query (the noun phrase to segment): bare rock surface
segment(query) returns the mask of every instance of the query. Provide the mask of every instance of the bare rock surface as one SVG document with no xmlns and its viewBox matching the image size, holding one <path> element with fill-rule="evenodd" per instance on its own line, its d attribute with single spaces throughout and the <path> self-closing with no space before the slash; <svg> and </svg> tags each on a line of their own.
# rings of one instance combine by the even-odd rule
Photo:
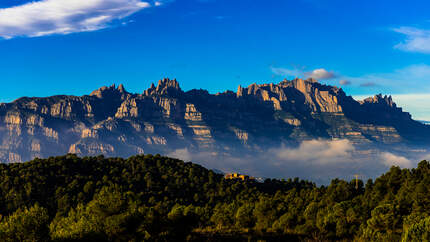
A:
<svg viewBox="0 0 430 242">
<path fill-rule="evenodd" d="M 304 140 L 323 138 L 329 139 L 344 138 L 358 144 L 430 143 L 430 127 L 424 125 L 411 119 L 410 114 L 397 107 L 390 96 L 377 95 L 357 102 L 340 88 L 324 85 L 313 79 L 304 80 L 300 79 L 286 80 L 276 84 L 252 84 L 247 87 L 239 86 L 236 92 L 228 91 L 216 94 L 211 94 L 204 90 L 192 90 L 184 92 L 177 81 L 166 78 L 151 86 L 140 94 L 128 93 L 123 85 L 102 87 L 85 96 L 55 96 L 44 98 L 21 98 L 11 103 L 0 104 L 0 162 L 21 162 L 37 157 L 75 153 L 82 156 L 88 155 L 127 156 L 143 153 L 158 153 L 167 154 L 176 150 L 186 148 L 191 151 L 200 152 L 223 153 L 261 150 L 285 143 L 298 143 Z"/>
</svg>

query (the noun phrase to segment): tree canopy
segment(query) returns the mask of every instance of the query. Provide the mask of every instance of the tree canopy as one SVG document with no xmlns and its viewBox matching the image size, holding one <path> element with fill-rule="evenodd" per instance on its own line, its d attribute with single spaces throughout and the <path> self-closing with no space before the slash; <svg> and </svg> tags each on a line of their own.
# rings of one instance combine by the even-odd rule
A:
<svg viewBox="0 0 430 242">
<path fill-rule="evenodd" d="M 196 164 L 157 155 L 141 155 L 128 158 L 80 157 L 70 155 L 33 160 L 25 163 L 0 164 L 0 241 L 157 241 L 216 241 L 220 240 L 245 241 L 257 239 L 266 240 L 316 241 L 322 240 L 391 241 L 424 241 L 430 238 L 430 163 L 422 160 L 415 169 L 402 169 L 394 166 L 386 173 L 374 180 L 360 181 L 357 190 L 355 180 L 347 181 L 335 179 L 327 186 L 317 186 L 313 183 L 296 178 L 287 180 L 267 179 L 263 182 L 234 180 L 225 180 L 223 176 Z"/>
</svg>

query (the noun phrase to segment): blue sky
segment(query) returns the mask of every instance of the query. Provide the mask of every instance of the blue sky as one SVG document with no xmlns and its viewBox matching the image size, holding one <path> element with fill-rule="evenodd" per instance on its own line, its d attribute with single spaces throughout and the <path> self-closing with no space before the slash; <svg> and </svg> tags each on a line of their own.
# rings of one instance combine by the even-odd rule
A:
<svg viewBox="0 0 430 242">
<path fill-rule="evenodd" d="M 103 85 L 123 83 L 128 91 L 140 93 L 152 83 L 164 77 L 177 78 L 184 90 L 202 88 L 214 93 L 228 89 L 235 90 L 239 84 L 278 82 L 284 78 L 305 77 L 316 77 L 326 84 L 341 86 L 348 94 L 359 97 L 381 93 L 394 95 L 394 99 L 417 119 L 430 119 L 430 108 L 426 107 L 430 100 L 430 29 L 429 1 L 369 0 L 356 1 L 348 0 L 174 0 L 164 1 L 121 0 L 41 0 L 32 2 L 25 0 L 2 0 L 0 4 L 0 82 L 2 86 L 0 93 L 0 102 L 8 102 L 22 96 L 47 96 L 57 94 L 84 95 Z"/>
</svg>

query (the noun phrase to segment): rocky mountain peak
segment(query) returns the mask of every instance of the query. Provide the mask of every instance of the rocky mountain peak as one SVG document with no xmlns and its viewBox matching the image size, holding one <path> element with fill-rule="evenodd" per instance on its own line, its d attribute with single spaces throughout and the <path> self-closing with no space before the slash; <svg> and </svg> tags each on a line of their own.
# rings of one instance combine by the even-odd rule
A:
<svg viewBox="0 0 430 242">
<path fill-rule="evenodd" d="M 238 96 L 236 97 L 240 97 L 243 96 L 243 90 L 244 90 L 242 86 L 240 85 L 239 84 L 236 95 Z"/>
<path fill-rule="evenodd" d="M 105 86 L 102 87 L 92 92 L 91 92 L 90 96 L 95 96 L 99 98 L 102 98 L 114 95 L 120 95 L 127 94 L 127 92 L 125 89 L 123 84 L 120 84 L 117 88 L 115 84 L 114 84 L 110 86 L 109 87 Z"/>
<path fill-rule="evenodd" d="M 178 93 L 182 93 L 182 91 L 177 80 L 175 79 L 164 78 L 158 81 L 158 85 L 156 86 L 152 83 L 150 88 L 146 90 L 145 89 L 144 95 L 148 96 L 153 95 L 177 95 Z"/>
<path fill-rule="evenodd" d="M 169 78 L 165 78 L 158 81 L 157 89 L 162 90 L 160 89 L 169 88 L 173 88 L 179 90 L 180 90 L 179 84 L 176 79 L 174 79 L 170 80 Z"/>
<path fill-rule="evenodd" d="M 117 89 L 119 91 L 122 93 L 125 93 L 126 92 L 123 84 L 120 84 Z"/>
<path fill-rule="evenodd" d="M 392 98 L 391 94 L 390 96 L 379 94 L 372 97 L 367 98 L 362 101 L 361 100 L 361 104 L 367 104 L 365 103 L 371 104 L 369 103 L 376 104 L 387 106 L 394 108 L 396 108 L 397 107 L 395 103 L 392 99 Z"/>
<path fill-rule="evenodd" d="M 127 156 L 143 153 L 168 153 L 179 148 L 208 151 L 218 153 L 228 153 L 235 149 L 247 152 L 251 150 L 262 150 L 266 147 L 283 142 L 299 142 L 303 140 L 319 138 L 345 138 L 357 143 L 379 142 L 385 144 L 407 141 L 412 142 L 430 143 L 430 128 L 411 119 L 410 115 L 397 107 L 390 96 L 377 95 L 360 102 L 345 94 L 341 88 L 322 84 L 313 79 L 304 79 L 285 80 L 279 83 L 253 84 L 246 87 L 239 86 L 236 93 L 229 91 L 212 95 L 206 90 L 194 89 L 184 93 L 176 80 L 165 78 L 154 84 L 141 95 L 135 95 L 127 92 L 123 85 L 102 87 L 92 92 L 90 96 L 58 96 L 43 98 L 22 98 L 14 102 L 0 105 L 0 162 L 14 162 L 28 160 L 35 157 L 45 157 L 72 152 L 83 156 L 103 154 L 111 156 Z"/>
</svg>

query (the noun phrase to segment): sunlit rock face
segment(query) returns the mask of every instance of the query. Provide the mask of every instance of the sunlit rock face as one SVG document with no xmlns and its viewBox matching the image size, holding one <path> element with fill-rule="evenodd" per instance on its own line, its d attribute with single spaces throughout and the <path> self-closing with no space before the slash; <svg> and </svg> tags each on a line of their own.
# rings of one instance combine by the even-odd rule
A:
<svg viewBox="0 0 430 242">
<path fill-rule="evenodd" d="M 228 91 L 211 95 L 205 90 L 192 90 L 184 92 L 176 80 L 163 79 L 140 94 L 134 94 L 127 92 L 123 85 L 102 87 L 85 96 L 56 96 L 44 98 L 22 98 L 10 103 L 0 105 L 0 162 L 21 162 L 37 157 L 75 153 L 82 156 L 89 155 L 126 156 L 144 153 L 157 153 L 168 154 L 178 149 L 186 149 L 196 152 L 210 152 L 210 154 L 226 154 L 239 151 L 251 152 L 262 151 L 281 144 L 299 143 L 304 140 L 320 138 L 329 139 L 343 138 L 357 144 L 428 143 L 430 139 L 430 128 L 412 120 L 410 115 L 397 106 L 390 97 L 379 95 L 358 102 L 346 95 L 341 88 L 324 85 L 313 79 L 304 80 L 300 79 L 285 80 L 277 84 L 253 84 L 246 87 L 239 86 L 236 92 Z"/>
</svg>

